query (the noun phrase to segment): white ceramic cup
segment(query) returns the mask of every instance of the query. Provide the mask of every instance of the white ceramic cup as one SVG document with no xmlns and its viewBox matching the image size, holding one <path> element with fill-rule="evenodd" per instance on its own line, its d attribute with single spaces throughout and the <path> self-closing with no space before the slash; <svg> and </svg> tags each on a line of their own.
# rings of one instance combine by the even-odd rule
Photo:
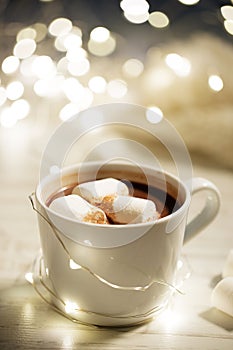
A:
<svg viewBox="0 0 233 350">
<path fill-rule="evenodd" d="M 107 164 L 96 173 L 98 163 L 90 163 L 85 166 L 85 171 L 82 175 L 82 180 L 89 181 L 105 177 L 113 177 L 141 183 L 146 181 L 150 184 L 167 192 L 174 197 L 179 204 L 179 208 L 168 215 L 152 223 L 120 225 L 98 225 L 79 222 L 55 213 L 46 206 L 46 200 L 61 187 L 67 187 L 77 182 L 80 165 L 75 165 L 64 169 L 61 174 L 50 175 L 43 179 L 36 189 L 35 197 L 40 231 L 44 269 L 50 282 L 50 289 L 53 302 L 62 312 L 69 313 L 72 318 L 87 323 L 108 326 L 118 326 L 135 324 L 148 320 L 162 310 L 169 301 L 175 289 L 176 283 L 177 264 L 180 257 L 183 244 L 193 237 L 214 219 L 219 209 L 220 202 L 218 189 L 208 180 L 201 178 L 192 179 L 192 194 L 203 190 L 206 194 L 206 202 L 202 210 L 191 222 L 187 224 L 187 219 L 191 196 L 188 186 L 172 175 L 143 165 L 143 172 L 138 172 L 136 165 L 120 163 Z"/>
</svg>

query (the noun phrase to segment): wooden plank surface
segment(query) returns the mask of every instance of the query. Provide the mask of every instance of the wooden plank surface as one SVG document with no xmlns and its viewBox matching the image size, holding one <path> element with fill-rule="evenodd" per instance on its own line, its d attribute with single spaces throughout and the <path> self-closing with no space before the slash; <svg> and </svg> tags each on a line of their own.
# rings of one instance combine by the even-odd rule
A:
<svg viewBox="0 0 233 350">
<path fill-rule="evenodd" d="M 135 327 L 112 329 L 92 327 L 71 322 L 56 312 L 40 298 L 31 285 L 26 282 L 24 277 L 40 247 L 39 236 L 35 214 L 32 210 L 28 196 L 34 189 L 38 180 L 40 160 L 43 142 L 36 147 L 33 138 L 26 138 L 22 135 L 2 132 L 0 142 L 0 182 L 1 186 L 0 199 L 0 349 L 100 349 L 180 349 L 214 349 L 229 350 L 233 349 L 233 318 L 211 307 L 210 300 L 211 291 L 219 279 L 225 259 L 233 244 L 232 204 L 233 192 L 233 178 L 232 173 L 222 169 L 194 165 L 194 175 L 203 176 L 215 182 L 221 191 L 222 203 L 220 213 L 216 220 L 196 238 L 185 246 L 183 250 L 183 256 L 191 272 L 191 276 L 184 284 L 185 295 L 175 295 L 172 311 L 163 314 L 158 318 L 148 323 Z M 194 201 L 192 211 L 197 210 L 199 204 Z"/>
</svg>

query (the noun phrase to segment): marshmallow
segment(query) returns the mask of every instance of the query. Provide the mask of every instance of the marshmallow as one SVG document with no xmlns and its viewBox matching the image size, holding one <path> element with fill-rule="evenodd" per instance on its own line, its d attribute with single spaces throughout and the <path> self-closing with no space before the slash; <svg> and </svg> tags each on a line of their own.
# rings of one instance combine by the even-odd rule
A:
<svg viewBox="0 0 233 350">
<path fill-rule="evenodd" d="M 143 223 L 152 221 L 157 220 L 158 216 L 154 202 L 150 200 L 135 197 L 125 196 L 116 196 L 105 196 L 102 200 L 102 202 L 98 205 L 114 223 L 120 224 L 139 223 Z"/>
<path fill-rule="evenodd" d="M 211 299 L 212 305 L 218 309 L 233 317 L 233 277 L 226 277 L 217 284 L 212 292 Z"/>
<path fill-rule="evenodd" d="M 96 204 L 100 203 L 105 196 L 118 195 L 123 195 L 127 196 L 129 193 L 128 187 L 122 182 L 116 179 L 112 178 L 106 178 L 100 180 L 88 182 L 80 184 L 73 189 L 72 193 L 78 195 L 82 197 L 92 204 Z"/>
<path fill-rule="evenodd" d="M 222 275 L 224 277 L 233 276 L 233 248 L 229 253 L 226 260 L 223 268 Z"/>
<path fill-rule="evenodd" d="M 94 206 L 89 203 L 81 197 L 77 195 L 66 195 L 68 196 L 59 197 L 53 200 L 49 207 L 51 209 L 57 213 L 70 218 L 78 220 L 78 221 L 99 224 L 107 224 L 108 222 L 105 213 L 101 209 Z"/>
</svg>

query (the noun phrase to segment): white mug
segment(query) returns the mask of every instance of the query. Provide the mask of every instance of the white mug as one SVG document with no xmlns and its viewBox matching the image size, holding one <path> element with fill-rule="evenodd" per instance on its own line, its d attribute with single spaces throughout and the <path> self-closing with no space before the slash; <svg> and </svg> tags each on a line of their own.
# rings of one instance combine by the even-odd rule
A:
<svg viewBox="0 0 233 350">
<path fill-rule="evenodd" d="M 37 187 L 35 195 L 41 239 L 43 268 L 40 269 L 40 279 L 46 287 L 50 294 L 52 302 L 62 313 L 67 314 L 73 319 L 90 324 L 106 326 L 117 326 L 138 324 L 155 316 L 167 305 L 176 288 L 177 266 L 183 244 L 191 239 L 214 219 L 219 209 L 220 199 L 218 190 L 212 182 L 202 178 L 192 178 L 192 189 L 190 194 L 189 186 L 174 176 L 166 172 L 159 171 L 151 167 L 142 166 L 144 176 L 138 173 L 138 169 L 135 165 L 122 162 L 105 164 L 104 169 L 100 168 L 100 163 L 92 162 L 85 165 L 85 171 L 82 175 L 82 181 L 91 181 L 97 178 L 112 177 L 142 183 L 146 181 L 174 197 L 179 206 L 168 215 L 153 222 L 139 224 L 117 225 L 99 225 L 79 222 L 53 212 L 46 204 L 47 199 L 60 188 L 65 188 L 77 182 L 80 168 L 79 164 L 63 169 L 60 174 L 52 174 L 45 177 Z M 187 224 L 188 209 L 190 205 L 191 195 L 202 190 L 206 193 L 206 203 L 199 214 Z"/>
</svg>

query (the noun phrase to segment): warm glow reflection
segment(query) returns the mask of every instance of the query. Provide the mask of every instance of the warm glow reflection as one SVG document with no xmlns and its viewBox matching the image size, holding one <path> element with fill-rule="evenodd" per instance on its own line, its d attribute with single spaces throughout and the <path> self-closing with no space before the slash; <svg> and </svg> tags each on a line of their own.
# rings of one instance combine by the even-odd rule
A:
<svg viewBox="0 0 233 350">
<path fill-rule="evenodd" d="M 77 304 L 73 302 L 67 301 L 65 304 L 65 312 L 68 314 L 72 313 L 79 310 L 79 308 Z"/>
<path fill-rule="evenodd" d="M 189 60 L 177 54 L 173 53 L 166 55 L 165 61 L 168 67 L 172 69 L 177 76 L 179 76 L 183 77 L 188 76 L 191 70 L 191 64 Z"/>
<path fill-rule="evenodd" d="M 154 27 L 159 28 L 163 28 L 169 25 L 169 20 L 167 16 L 162 12 L 156 11 L 151 13 L 150 12 L 149 18 L 148 20 L 150 24 Z"/>
<path fill-rule="evenodd" d="M 24 87 L 22 83 L 19 81 L 14 81 L 10 83 L 9 83 L 6 88 L 6 92 L 7 98 L 11 100 L 15 100 L 19 98 L 23 95 L 24 91 Z"/>
<path fill-rule="evenodd" d="M 18 58 L 14 56 L 9 56 L 5 58 L 2 63 L 2 71 L 6 74 L 11 74 L 15 72 L 18 69 L 19 65 L 20 62 Z"/>
<path fill-rule="evenodd" d="M 16 44 L 13 51 L 14 55 L 19 58 L 22 59 L 29 57 L 35 52 L 36 48 L 36 42 L 32 39 L 23 39 L 16 43 Z"/>
<path fill-rule="evenodd" d="M 221 91 L 222 90 L 224 85 L 222 80 L 220 76 L 216 75 L 211 75 L 208 80 L 209 87 L 213 90 L 217 92 Z"/>
<path fill-rule="evenodd" d="M 108 29 L 104 27 L 97 27 L 93 29 L 90 34 L 90 37 L 92 41 L 100 43 L 106 42 L 109 38 L 110 37 L 110 33 Z"/>
<path fill-rule="evenodd" d="M 106 89 L 106 85 L 107 85 L 106 81 L 103 77 L 99 76 L 95 76 L 91 78 L 88 83 L 89 88 L 95 93 L 98 94 L 104 93 Z"/>
<path fill-rule="evenodd" d="M 59 36 L 64 35 L 71 31 L 72 27 L 72 23 L 69 19 L 65 18 L 58 18 L 54 20 L 50 23 L 50 24 L 48 28 L 49 33 L 54 36 Z"/>
<path fill-rule="evenodd" d="M 80 264 L 75 263 L 72 259 L 70 259 L 69 264 L 70 268 L 75 270 L 83 268 L 79 265 Z"/>
<path fill-rule="evenodd" d="M 28 282 L 32 284 L 33 282 L 33 273 L 29 272 L 25 274 L 25 278 Z"/>
<path fill-rule="evenodd" d="M 144 69 L 144 65 L 143 64 L 140 60 L 132 58 L 128 60 L 123 64 L 122 69 L 125 75 L 129 77 L 133 77 L 135 78 L 141 75 Z"/>
<path fill-rule="evenodd" d="M 124 97 L 127 93 L 127 85 L 125 81 L 119 79 L 115 79 L 110 81 L 107 86 L 107 90 L 109 95 L 114 98 L 120 98 Z"/>
</svg>

